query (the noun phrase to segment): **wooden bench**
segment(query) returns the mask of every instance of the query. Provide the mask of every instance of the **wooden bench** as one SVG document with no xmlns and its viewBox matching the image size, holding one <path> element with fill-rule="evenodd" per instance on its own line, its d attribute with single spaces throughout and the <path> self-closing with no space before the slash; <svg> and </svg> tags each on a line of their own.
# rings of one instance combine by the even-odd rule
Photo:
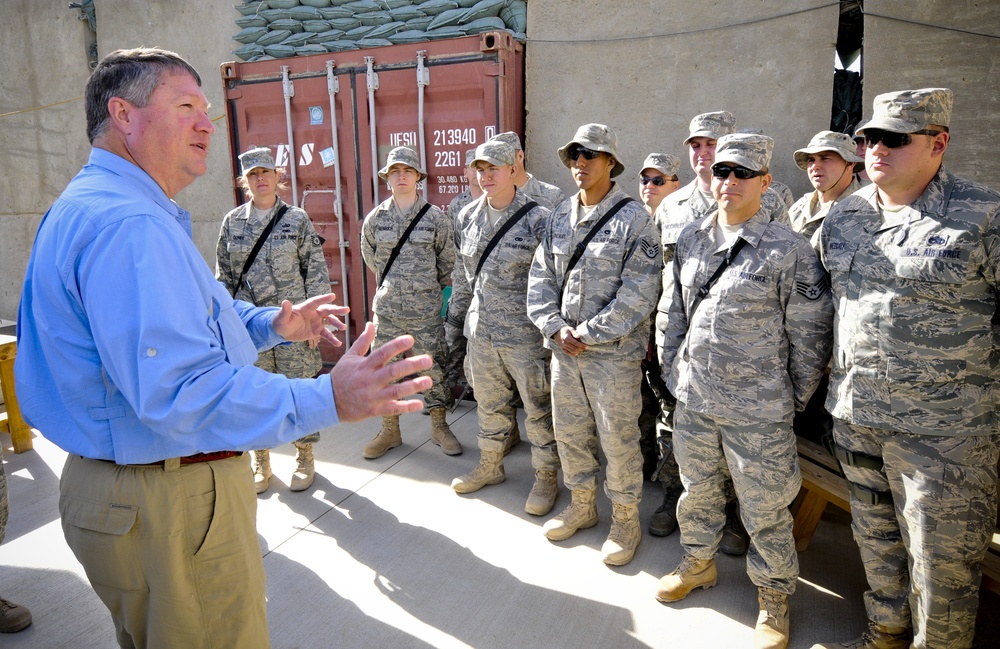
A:
<svg viewBox="0 0 1000 649">
<path fill-rule="evenodd" d="M 14 381 L 14 362 L 16 355 L 16 337 L 8 335 L 0 335 L 0 388 L 3 396 L 6 412 L 0 413 L 0 432 L 5 430 L 10 433 L 15 453 L 21 453 L 32 449 L 32 430 L 23 419 L 16 397 Z"/>
<path fill-rule="evenodd" d="M 833 504 L 845 511 L 850 511 L 850 494 L 846 480 L 841 476 L 836 459 L 830 456 L 822 446 L 800 437 L 797 439 L 802 481 L 802 488 L 791 509 L 793 517 L 793 532 L 798 552 L 807 549 L 813 534 L 828 504 Z M 981 565 L 983 574 L 982 587 L 1000 594 L 1000 511 L 998 511 L 997 524 L 989 549 Z"/>
</svg>

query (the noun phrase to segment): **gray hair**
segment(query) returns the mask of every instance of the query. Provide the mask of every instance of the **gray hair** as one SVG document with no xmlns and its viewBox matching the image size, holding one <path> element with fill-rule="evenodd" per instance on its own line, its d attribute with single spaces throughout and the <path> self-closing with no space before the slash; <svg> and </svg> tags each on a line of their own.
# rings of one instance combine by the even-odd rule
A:
<svg viewBox="0 0 1000 649">
<path fill-rule="evenodd" d="M 110 118 L 107 105 L 112 98 L 117 97 L 137 107 L 144 107 L 158 84 L 164 71 L 190 74 L 200 87 L 201 78 L 195 69 L 179 55 L 173 52 L 157 48 L 120 49 L 110 53 L 100 62 L 88 80 L 85 90 L 85 109 L 87 121 L 87 135 L 91 144 L 106 131 Z"/>
</svg>

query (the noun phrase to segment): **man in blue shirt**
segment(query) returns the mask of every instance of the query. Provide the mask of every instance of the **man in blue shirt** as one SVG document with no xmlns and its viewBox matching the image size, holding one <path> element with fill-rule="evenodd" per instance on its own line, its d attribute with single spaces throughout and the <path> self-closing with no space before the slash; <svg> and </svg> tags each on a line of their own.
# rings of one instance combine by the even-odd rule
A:
<svg viewBox="0 0 1000 649">
<path fill-rule="evenodd" d="M 113 51 L 94 71 L 85 90 L 90 160 L 46 214 L 40 226 L 28 264 L 18 319 L 19 352 L 14 373 L 26 419 L 69 454 L 61 480 L 60 511 L 66 538 L 113 617 L 121 647 L 168 646 L 201 647 L 268 647 L 263 567 L 255 529 L 256 502 L 246 450 L 276 446 L 338 423 L 419 410 L 420 401 L 400 399 L 430 386 L 429 378 L 393 382 L 429 367 L 429 357 L 388 362 L 412 345 L 412 339 L 398 338 L 365 358 L 375 332 L 370 324 L 327 378 L 291 379 L 252 367 L 258 352 L 284 342 L 322 338 L 339 345 L 331 330 L 348 309 L 332 305 L 333 295 L 319 296 L 294 306 L 259 308 L 231 299 L 191 241 L 190 215 L 170 199 L 204 172 L 212 127 L 198 73 L 175 53 L 152 49 Z"/>
</svg>

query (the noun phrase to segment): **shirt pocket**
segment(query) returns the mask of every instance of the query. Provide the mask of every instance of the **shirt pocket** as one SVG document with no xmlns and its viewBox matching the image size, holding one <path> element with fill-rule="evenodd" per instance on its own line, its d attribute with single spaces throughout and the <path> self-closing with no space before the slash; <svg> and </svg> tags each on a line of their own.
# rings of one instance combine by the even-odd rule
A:
<svg viewBox="0 0 1000 649">
<path fill-rule="evenodd" d="M 924 282 L 950 284 L 966 283 L 969 263 L 974 246 L 972 242 L 957 242 L 948 247 L 930 246 L 904 247 L 895 261 L 895 271 L 897 276 L 905 280 Z"/>
</svg>

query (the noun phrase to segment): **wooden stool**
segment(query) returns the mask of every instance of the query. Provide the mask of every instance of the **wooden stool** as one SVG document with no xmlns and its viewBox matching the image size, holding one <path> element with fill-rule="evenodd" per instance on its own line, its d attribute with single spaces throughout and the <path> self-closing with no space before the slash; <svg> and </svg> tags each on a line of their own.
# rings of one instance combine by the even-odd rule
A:
<svg viewBox="0 0 1000 649">
<path fill-rule="evenodd" d="M 16 397 L 14 377 L 14 362 L 16 355 L 17 342 L 14 336 L 0 335 L 0 385 L 7 413 L 0 413 L 0 430 L 6 430 L 10 433 L 15 453 L 21 453 L 32 449 L 32 430 L 23 419 Z"/>
</svg>

